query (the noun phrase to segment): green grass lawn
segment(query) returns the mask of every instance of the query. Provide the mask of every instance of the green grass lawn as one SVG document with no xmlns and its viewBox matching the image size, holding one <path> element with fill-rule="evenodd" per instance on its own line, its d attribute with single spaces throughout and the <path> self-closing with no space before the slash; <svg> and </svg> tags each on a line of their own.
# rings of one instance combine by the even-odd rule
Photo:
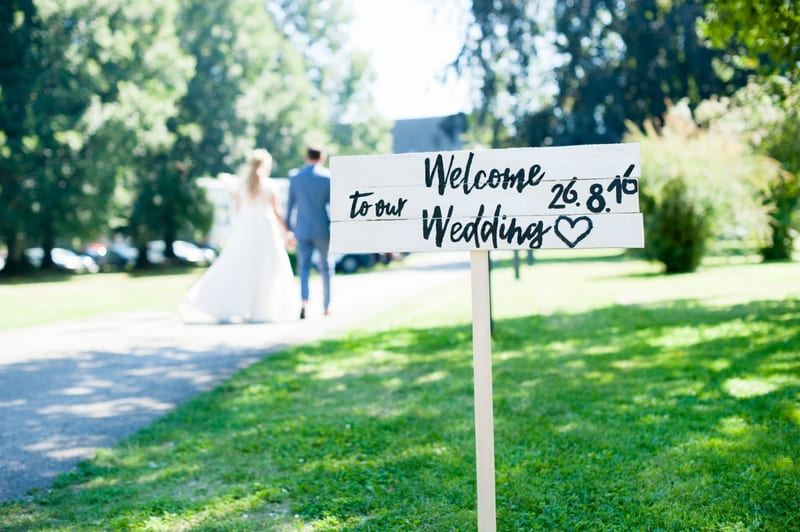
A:
<svg viewBox="0 0 800 532">
<path fill-rule="evenodd" d="M 154 310 L 174 312 L 177 304 L 192 283 L 204 270 L 200 268 L 172 267 L 168 269 L 157 269 L 141 274 L 132 274 L 123 272 L 79 275 L 68 275 L 59 273 L 41 274 L 34 277 L 17 278 L 0 282 L 0 330 L 40 324 L 60 320 L 84 318 L 100 314 L 125 311 Z"/>
<path fill-rule="evenodd" d="M 497 510 L 498 530 L 799 531 L 800 527 L 800 264 L 709 264 L 693 275 L 661 276 L 652 265 L 613 254 L 541 252 L 516 280 L 505 256 L 497 255 L 492 278 L 494 328 L 493 365 Z M 432 295 L 424 305 L 409 305 L 374 319 L 344 336 L 275 353 L 143 430 L 56 480 L 53 491 L 0 507 L 0 528 L 7 530 L 347 530 L 468 531 L 477 529 L 469 287 L 457 282 Z"/>
<path fill-rule="evenodd" d="M 46 273 L 38 272 L 24 277 L 0 278 L 0 330 L 37 325 L 60 320 L 85 318 L 108 313 L 132 311 L 152 311 L 175 312 L 178 303 L 190 287 L 205 271 L 204 267 L 175 266 L 163 267 L 156 266 L 149 270 L 130 273 L 124 272 L 72 275 L 61 273 Z M 380 271 L 401 267 L 405 263 L 400 262 L 387 265 L 377 264 L 372 269 Z M 312 278 L 318 274 L 314 270 Z"/>
</svg>

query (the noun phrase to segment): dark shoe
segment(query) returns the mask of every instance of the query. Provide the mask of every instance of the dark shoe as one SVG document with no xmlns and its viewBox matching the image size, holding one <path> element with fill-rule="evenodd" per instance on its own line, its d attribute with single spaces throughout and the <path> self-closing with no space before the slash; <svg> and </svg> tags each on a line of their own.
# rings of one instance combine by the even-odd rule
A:
<svg viewBox="0 0 800 532">
<path fill-rule="evenodd" d="M 305 308 L 301 308 L 300 315 L 300 320 L 305 319 L 306 315 L 305 310 Z"/>
</svg>

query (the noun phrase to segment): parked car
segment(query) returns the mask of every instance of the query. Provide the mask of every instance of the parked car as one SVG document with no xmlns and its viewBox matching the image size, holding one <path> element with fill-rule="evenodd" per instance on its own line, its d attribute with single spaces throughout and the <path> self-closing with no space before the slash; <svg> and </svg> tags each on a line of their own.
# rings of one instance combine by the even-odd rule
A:
<svg viewBox="0 0 800 532">
<path fill-rule="evenodd" d="M 374 254 L 368 253 L 364 253 L 360 254 L 348 254 L 338 255 L 334 257 L 335 271 L 341 273 L 349 274 L 357 272 L 360 268 L 370 268 L 375 265 L 376 260 Z"/>
<path fill-rule="evenodd" d="M 81 255 L 67 248 L 55 247 L 51 249 L 51 259 L 55 267 L 60 270 L 78 273 L 95 273 L 99 271 L 99 267 L 92 257 L 85 255 Z M 27 248 L 24 253 L 29 263 L 36 267 L 41 267 L 44 256 L 44 251 L 42 247 Z"/>
<path fill-rule="evenodd" d="M 173 253 L 176 259 L 183 263 L 197 265 L 209 265 L 216 257 L 216 253 L 210 248 L 203 248 L 191 242 L 183 240 L 175 240 L 172 247 Z M 147 260 L 152 264 L 163 264 L 166 260 L 165 251 L 166 245 L 163 240 L 148 241 L 147 248 Z"/>
<path fill-rule="evenodd" d="M 101 271 L 127 270 L 134 267 L 138 256 L 138 250 L 133 246 L 121 242 L 112 244 L 94 243 L 89 245 L 84 248 L 83 253 L 93 258 Z"/>
<path fill-rule="evenodd" d="M 374 253 L 375 263 L 379 263 L 385 265 L 389 264 L 390 262 L 395 261 L 402 260 L 408 253 L 388 252 L 383 253 Z"/>
</svg>

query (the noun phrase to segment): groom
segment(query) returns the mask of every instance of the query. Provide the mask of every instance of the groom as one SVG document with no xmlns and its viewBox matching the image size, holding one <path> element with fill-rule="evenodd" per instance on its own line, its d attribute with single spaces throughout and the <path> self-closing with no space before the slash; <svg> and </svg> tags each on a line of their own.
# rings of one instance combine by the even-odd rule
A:
<svg viewBox="0 0 800 532">
<path fill-rule="evenodd" d="M 319 260 L 318 265 L 323 285 L 323 307 L 325 316 L 329 314 L 330 294 L 330 280 L 333 270 L 329 256 L 330 228 L 329 208 L 330 198 L 330 171 L 323 166 L 324 156 L 321 148 L 314 146 L 308 148 L 305 160 L 306 165 L 290 178 L 286 224 L 296 240 L 297 260 L 301 289 L 302 304 L 300 318 L 305 319 L 309 293 L 309 279 L 313 250 L 317 251 Z"/>
</svg>

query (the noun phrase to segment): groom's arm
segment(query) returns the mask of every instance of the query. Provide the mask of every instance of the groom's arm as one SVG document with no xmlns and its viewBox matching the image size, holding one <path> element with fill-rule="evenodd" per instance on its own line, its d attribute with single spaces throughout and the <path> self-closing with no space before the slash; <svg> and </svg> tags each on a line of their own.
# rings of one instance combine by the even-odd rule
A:
<svg viewBox="0 0 800 532">
<path fill-rule="evenodd" d="M 284 220 L 288 231 L 292 233 L 293 229 L 291 222 L 291 219 L 294 208 L 295 208 L 296 200 L 294 193 L 294 187 L 290 177 L 290 182 L 289 186 L 287 207 L 286 212 L 284 215 Z"/>
</svg>

